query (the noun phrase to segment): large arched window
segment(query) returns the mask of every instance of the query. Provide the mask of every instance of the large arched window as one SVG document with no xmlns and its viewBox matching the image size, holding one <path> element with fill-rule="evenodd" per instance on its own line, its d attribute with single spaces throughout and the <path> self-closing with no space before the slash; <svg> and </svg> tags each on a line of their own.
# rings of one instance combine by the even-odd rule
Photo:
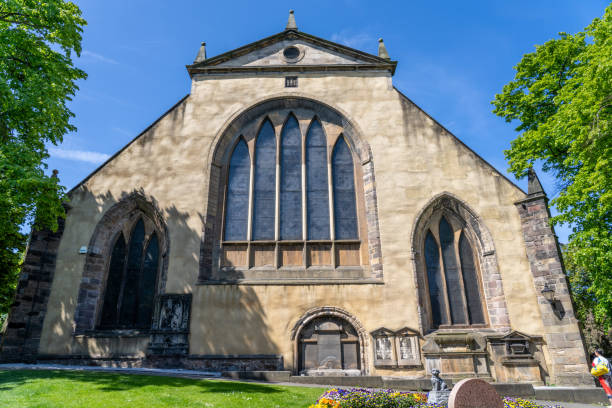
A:
<svg viewBox="0 0 612 408">
<path fill-rule="evenodd" d="M 150 328 L 157 282 L 160 255 L 157 231 L 152 230 L 147 235 L 144 218 L 138 218 L 126 237 L 123 231 L 119 232 L 114 243 L 109 264 L 101 314 L 98 327 L 102 329 L 145 329 Z"/>
<path fill-rule="evenodd" d="M 431 328 L 436 328 L 448 326 L 463 327 L 486 324 L 482 301 L 480 280 L 473 249 L 467 237 L 463 221 L 442 215 L 432 220 L 425 235 L 423 253 L 429 297 L 429 302 L 431 317 Z"/>
<path fill-rule="evenodd" d="M 233 270 L 257 269 L 294 270 L 309 268 L 335 269 L 339 267 L 360 268 L 368 259 L 362 255 L 358 194 L 355 181 L 357 172 L 354 155 L 341 130 L 332 135 L 326 133 L 324 123 L 314 114 L 307 119 L 292 112 L 286 112 L 281 116 L 277 114 L 264 116 L 241 133 L 228 161 L 224 222 L 221 244 L 223 248 L 220 267 Z M 257 129 L 250 136 L 248 129 Z"/>
</svg>

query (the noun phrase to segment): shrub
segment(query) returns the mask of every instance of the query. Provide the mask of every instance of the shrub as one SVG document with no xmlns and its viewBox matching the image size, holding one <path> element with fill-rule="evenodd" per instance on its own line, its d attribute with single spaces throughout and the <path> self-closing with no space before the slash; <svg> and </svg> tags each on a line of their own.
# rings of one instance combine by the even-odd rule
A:
<svg viewBox="0 0 612 408">
<path fill-rule="evenodd" d="M 359 388 L 349 389 L 338 389 L 334 388 L 327 391 L 318 399 L 316 404 L 310 406 L 309 408 L 446 408 L 446 404 L 440 405 L 427 403 L 427 395 L 423 393 L 405 392 L 400 392 L 392 390 L 372 390 Z M 504 408 L 563 408 L 557 405 L 553 407 L 539 405 L 531 401 L 518 398 L 514 398 L 504 397 Z"/>
</svg>

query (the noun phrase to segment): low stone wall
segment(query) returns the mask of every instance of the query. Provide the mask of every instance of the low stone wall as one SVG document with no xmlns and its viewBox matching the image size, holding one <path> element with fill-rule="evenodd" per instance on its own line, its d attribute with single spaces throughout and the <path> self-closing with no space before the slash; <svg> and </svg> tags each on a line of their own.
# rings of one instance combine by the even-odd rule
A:
<svg viewBox="0 0 612 408">
<path fill-rule="evenodd" d="M 36 360 L 40 363 L 107 367 L 138 368 L 169 368 L 220 372 L 231 371 L 249 372 L 256 371 L 278 371 L 283 370 L 283 356 L 269 355 L 204 355 L 174 356 L 149 356 L 145 357 L 131 356 L 97 357 L 93 357 L 82 355 L 39 355 Z"/>
</svg>

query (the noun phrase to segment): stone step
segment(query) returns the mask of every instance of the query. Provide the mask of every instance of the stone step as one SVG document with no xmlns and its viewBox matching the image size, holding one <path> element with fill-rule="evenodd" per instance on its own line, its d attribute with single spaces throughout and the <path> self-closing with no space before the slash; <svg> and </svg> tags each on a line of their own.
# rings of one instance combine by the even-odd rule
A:
<svg viewBox="0 0 612 408">
<path fill-rule="evenodd" d="M 606 405 L 610 403 L 603 389 L 596 387 L 574 387 L 552 386 L 545 387 L 534 387 L 535 393 L 535 398 L 539 400 L 546 400 L 564 402 L 573 402 L 595 404 L 602 403 Z"/>
<path fill-rule="evenodd" d="M 221 373 L 222 377 L 234 379 L 239 379 L 254 380 L 274 382 L 286 382 L 290 381 L 290 371 L 225 371 Z"/>
</svg>

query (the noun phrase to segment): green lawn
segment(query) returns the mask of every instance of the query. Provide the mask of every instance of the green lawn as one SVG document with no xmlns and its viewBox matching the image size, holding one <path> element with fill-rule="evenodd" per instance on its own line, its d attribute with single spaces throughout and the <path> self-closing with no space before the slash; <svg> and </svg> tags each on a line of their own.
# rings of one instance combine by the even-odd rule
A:
<svg viewBox="0 0 612 408">
<path fill-rule="evenodd" d="M 198 407 L 215 407 L 292 408 L 307 407 L 315 402 L 324 389 L 300 387 L 269 385 L 217 380 L 199 380 L 141 375 L 129 375 L 92 372 L 81 372 L 41 370 L 0 371 L 0 407 L 5 408 L 27 407 L 32 408 L 51 408 L 60 407 L 89 408 L 112 407 L 146 408 L 177 407 L 183 408 Z"/>
</svg>

